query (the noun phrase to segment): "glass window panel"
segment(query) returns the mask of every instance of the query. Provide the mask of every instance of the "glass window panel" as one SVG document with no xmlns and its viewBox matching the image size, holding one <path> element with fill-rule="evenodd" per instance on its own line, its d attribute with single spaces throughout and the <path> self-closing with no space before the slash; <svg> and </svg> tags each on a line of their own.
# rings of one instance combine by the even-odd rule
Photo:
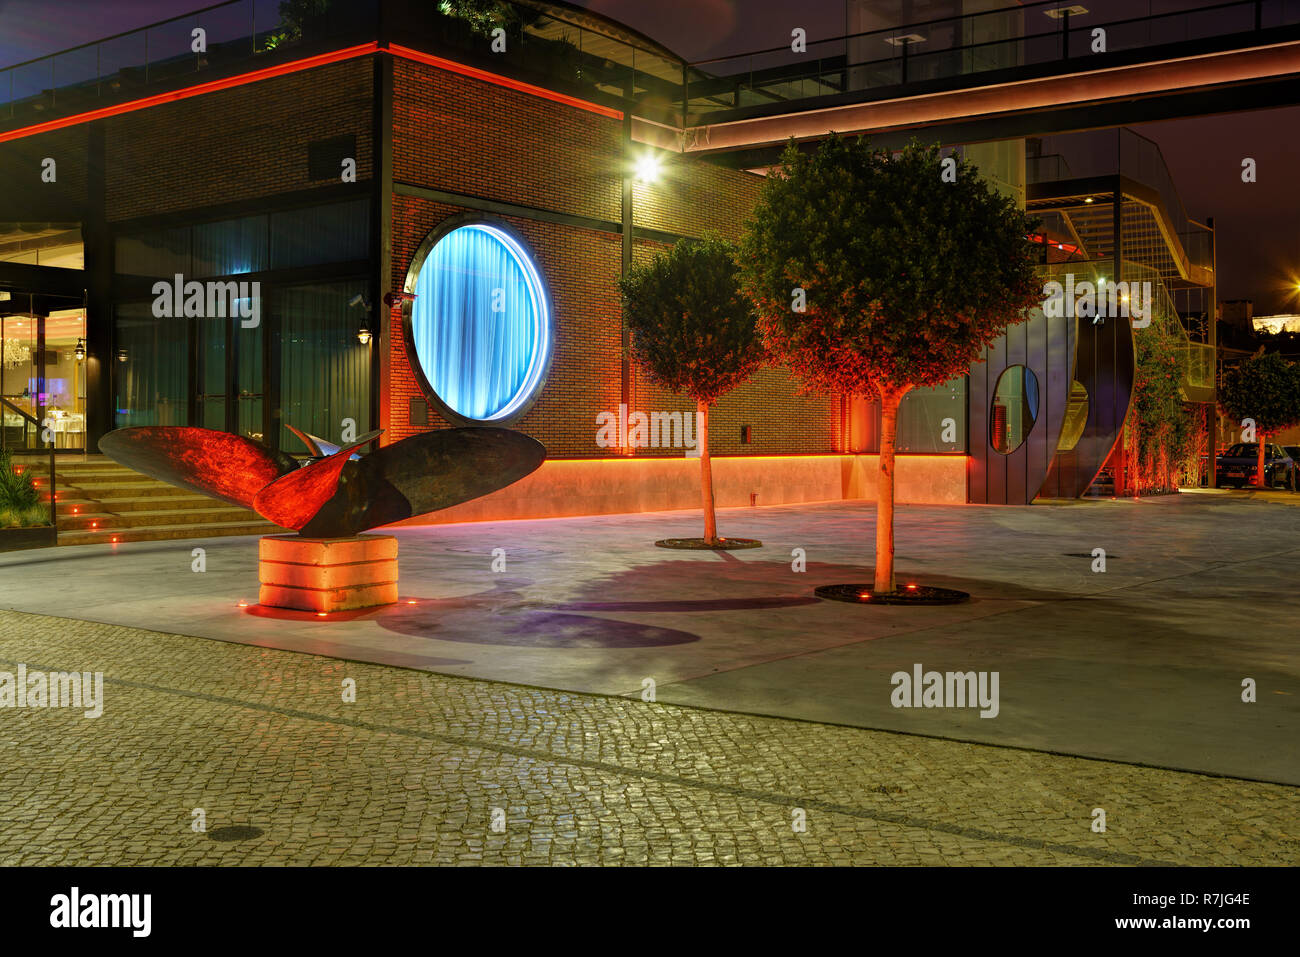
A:
<svg viewBox="0 0 1300 957">
<path fill-rule="evenodd" d="M 350 262 L 369 258 L 369 200 L 360 200 L 271 214 L 270 224 L 271 240 L 271 269 L 290 268 L 334 262 Z"/>
<path fill-rule="evenodd" d="M 268 254 L 268 217 L 263 215 L 203 224 L 193 227 L 193 275 L 200 277 L 235 275 L 263 271 L 267 268 Z"/>
<path fill-rule="evenodd" d="M 115 243 L 115 269 L 118 274 L 153 277 L 170 280 L 174 274 L 189 275 L 191 263 L 190 250 L 190 230 L 185 227 L 151 231 L 133 236 L 119 236 Z"/>
<path fill-rule="evenodd" d="M 335 442 L 340 441 L 344 419 L 354 419 L 358 436 L 370 429 L 370 346 L 360 344 L 357 333 L 366 320 L 365 311 L 348 305 L 354 296 L 368 292 L 366 280 L 354 281 L 289 287 L 278 290 L 272 299 L 273 319 L 280 331 L 279 375 L 281 391 L 279 448 L 294 454 L 307 452 L 300 440 L 284 427 L 288 423 L 301 430 Z"/>
<path fill-rule="evenodd" d="M 961 376 L 937 387 L 913 389 L 906 394 L 899 408 L 896 439 L 896 451 L 902 453 L 963 453 L 967 451 L 966 422 L 966 403 L 967 381 L 965 376 Z"/>
<path fill-rule="evenodd" d="M 188 425 L 188 323 L 183 320 L 154 318 L 150 303 L 119 304 L 115 309 L 115 338 L 117 349 L 113 362 L 113 376 L 115 388 L 115 424 L 118 428 L 137 425 Z"/>
<path fill-rule="evenodd" d="M 195 72 L 197 68 L 198 58 L 192 47 L 193 40 L 191 32 L 195 25 L 191 17 L 157 25 L 146 30 L 149 55 L 148 78 L 151 83 Z"/>
<path fill-rule="evenodd" d="M 990 441 L 995 450 L 1002 454 L 1010 454 L 1021 446 L 1035 422 L 1038 414 L 1039 402 L 1038 380 L 1033 371 L 1022 365 L 1014 365 L 1003 371 L 998 380 L 989 417 Z"/>
</svg>

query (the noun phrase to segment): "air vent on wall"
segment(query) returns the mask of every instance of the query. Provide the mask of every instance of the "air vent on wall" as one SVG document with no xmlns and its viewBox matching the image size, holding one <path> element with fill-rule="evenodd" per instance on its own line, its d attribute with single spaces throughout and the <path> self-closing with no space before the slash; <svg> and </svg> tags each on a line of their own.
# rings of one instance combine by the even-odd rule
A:
<svg viewBox="0 0 1300 957">
<path fill-rule="evenodd" d="M 430 424 L 429 419 L 429 407 L 427 399 L 422 397 L 418 398 L 411 398 L 409 402 L 409 410 L 408 421 L 411 426 L 423 426 L 427 427 Z"/>
<path fill-rule="evenodd" d="M 355 133 L 312 142 L 308 146 L 309 179 L 314 181 L 329 179 L 340 181 L 343 171 L 343 160 L 349 158 L 357 160 L 357 143 Z"/>
</svg>

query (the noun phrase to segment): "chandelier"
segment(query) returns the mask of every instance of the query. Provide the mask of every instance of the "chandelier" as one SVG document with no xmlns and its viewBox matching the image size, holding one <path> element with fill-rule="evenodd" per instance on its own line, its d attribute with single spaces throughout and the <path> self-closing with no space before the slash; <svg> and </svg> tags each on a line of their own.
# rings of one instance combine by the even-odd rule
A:
<svg viewBox="0 0 1300 957">
<path fill-rule="evenodd" d="M 14 339 L 6 338 L 3 342 L 3 350 L 0 354 L 0 362 L 7 368 L 12 368 L 29 363 L 31 359 L 31 349 Z"/>
</svg>

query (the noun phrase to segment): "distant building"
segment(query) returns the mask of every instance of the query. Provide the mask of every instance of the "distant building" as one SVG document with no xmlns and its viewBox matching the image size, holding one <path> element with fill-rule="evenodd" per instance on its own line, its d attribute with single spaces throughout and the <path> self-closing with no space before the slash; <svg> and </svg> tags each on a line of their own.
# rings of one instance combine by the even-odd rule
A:
<svg viewBox="0 0 1300 957">
<path fill-rule="evenodd" d="M 1236 300 L 1224 300 L 1219 303 L 1219 322 L 1240 326 L 1244 328 L 1249 328 L 1253 317 L 1253 299 L 1238 299 Z"/>
</svg>

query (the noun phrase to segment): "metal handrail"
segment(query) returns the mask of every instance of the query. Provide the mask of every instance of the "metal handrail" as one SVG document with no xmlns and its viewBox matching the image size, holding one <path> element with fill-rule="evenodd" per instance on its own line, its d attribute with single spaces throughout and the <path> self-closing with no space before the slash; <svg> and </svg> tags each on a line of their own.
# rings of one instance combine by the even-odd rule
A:
<svg viewBox="0 0 1300 957">
<path fill-rule="evenodd" d="M 47 451 L 49 459 L 49 487 L 50 501 L 49 505 L 50 525 L 57 533 L 57 483 L 55 458 L 53 442 L 49 442 Z M 0 405 L 11 410 L 34 427 L 38 435 L 42 426 L 40 421 L 0 395 Z M 4 430 L 0 425 L 0 447 L 4 447 Z"/>
<path fill-rule="evenodd" d="M 849 62 L 850 44 L 874 38 L 884 39 L 937 26 L 952 27 L 955 37 L 965 37 L 965 27 L 978 19 L 1026 13 L 1060 7 L 1060 0 L 1041 0 L 1024 6 L 1018 4 L 859 32 L 808 42 L 808 58 L 754 70 L 753 59 L 776 54 L 791 55 L 788 45 L 697 61 L 688 65 L 701 79 L 730 84 L 725 89 L 702 95 L 700 100 L 725 100 L 737 91 L 766 94 L 764 73 L 775 84 L 833 76 L 846 70 L 877 69 L 932 57 L 969 54 L 980 50 L 1064 37 L 1060 58 L 1070 60 L 1068 40 L 1099 27 L 1110 29 L 1181 21 L 1188 25 L 1201 22 L 1206 15 L 1253 12 L 1254 29 L 1230 31 L 1232 36 L 1251 36 L 1263 28 L 1263 12 L 1267 7 L 1271 26 L 1300 24 L 1300 19 L 1280 0 L 1223 0 L 1176 11 L 1154 12 L 1138 15 L 1073 24 L 1074 17 L 1062 17 L 1060 25 L 1024 29 L 1020 35 L 970 42 L 955 41 L 952 45 L 924 52 L 911 49 L 911 44 L 903 44 L 891 56 Z M 1151 41 L 1149 31 L 1147 44 L 1126 48 L 1159 50 L 1178 40 Z M 717 72 L 717 68 L 730 62 L 742 67 L 747 59 L 750 67 L 734 72 Z M 841 48 L 838 52 L 815 56 L 812 48 Z M 807 64 L 807 71 L 794 77 L 788 72 Z M 978 68 L 960 70 L 963 75 L 977 74 L 986 70 Z M 834 63 L 828 72 L 820 68 L 823 61 Z M 816 99 L 816 95 L 786 100 Z M 905 71 L 900 83 L 910 82 Z M 727 110 L 726 104 L 718 104 L 716 109 Z"/>
</svg>

